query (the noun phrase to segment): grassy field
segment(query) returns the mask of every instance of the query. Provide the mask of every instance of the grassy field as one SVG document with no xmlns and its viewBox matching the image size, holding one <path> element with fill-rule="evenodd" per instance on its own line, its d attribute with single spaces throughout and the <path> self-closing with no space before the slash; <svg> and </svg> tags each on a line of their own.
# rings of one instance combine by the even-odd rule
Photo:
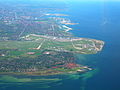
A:
<svg viewBox="0 0 120 90">
<path fill-rule="evenodd" d="M 103 42 L 101 41 L 94 40 L 88 39 L 72 40 L 74 41 L 70 40 L 68 40 L 68 41 L 64 39 L 63 38 L 63 42 L 61 38 L 61 41 L 56 39 L 53 39 L 53 37 L 41 36 L 37 36 L 29 35 L 23 38 L 25 40 L 19 41 L 1 41 L 0 44 L 0 50 L 4 50 L 2 49 L 8 50 L 7 54 L 9 54 L 9 56 L 21 56 L 19 55 L 25 56 L 29 56 L 31 55 L 27 53 L 30 52 L 34 52 L 34 55 L 40 55 L 42 51 L 47 50 L 59 51 L 70 52 L 84 54 L 93 54 L 97 53 L 102 46 L 103 46 Z"/>
</svg>

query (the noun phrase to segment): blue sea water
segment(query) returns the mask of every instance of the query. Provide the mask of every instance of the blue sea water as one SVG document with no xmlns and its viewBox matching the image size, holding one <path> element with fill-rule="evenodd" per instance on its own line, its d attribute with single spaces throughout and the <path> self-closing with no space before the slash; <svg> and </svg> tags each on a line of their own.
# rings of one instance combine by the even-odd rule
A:
<svg viewBox="0 0 120 90">
<path fill-rule="evenodd" d="M 73 29 L 74 30 L 70 31 L 75 36 L 80 37 L 91 38 L 95 39 L 102 40 L 105 42 L 105 45 L 102 51 L 97 54 L 91 55 L 86 55 L 87 59 L 92 62 L 95 61 L 94 66 L 92 67 L 96 67 L 100 70 L 97 73 L 90 78 L 88 78 L 85 82 L 81 81 L 81 77 L 80 79 L 70 80 L 68 79 L 61 82 L 64 84 L 56 86 L 53 85 L 54 87 L 44 89 L 42 88 L 34 88 L 35 87 L 33 83 L 33 89 L 31 85 L 31 87 L 24 87 L 24 85 L 20 86 L 22 87 L 13 86 L 15 85 L 8 87 L 10 88 L 4 88 L 0 89 L 1 90 L 44 90 L 120 90 L 119 83 L 120 85 L 120 71 L 119 73 L 120 67 L 120 57 L 119 53 L 120 49 L 120 30 L 119 32 L 120 26 L 120 19 L 119 21 L 120 13 L 120 3 L 118 2 L 72 2 L 68 3 L 68 10 L 62 13 L 68 14 L 71 16 L 69 16 L 72 22 L 80 23 L 79 25 L 71 26 Z M 84 86 L 84 89 L 81 87 Z M 36 85 L 40 85 L 38 84 L 36 83 Z"/>
<path fill-rule="evenodd" d="M 93 77 L 88 79 L 85 88 L 86 86 L 85 90 L 120 90 L 120 71 L 119 73 L 120 67 L 120 52 L 119 54 L 120 48 L 120 26 L 120 18 L 119 20 L 120 14 L 120 2 L 116 2 L 112 1 L 114 2 L 87 2 L 75 3 L 71 4 L 71 11 L 69 12 L 71 15 L 72 20 L 76 22 L 80 22 L 80 26 L 79 24 L 77 27 L 75 26 L 73 31 L 71 31 L 75 36 L 98 39 L 103 40 L 105 43 L 105 45 L 102 51 L 99 53 L 95 55 L 91 55 L 91 62 L 94 58 L 97 62 L 96 66 L 99 68 L 99 72 L 94 76 Z M 78 90 L 80 89 L 75 89 Z"/>
</svg>

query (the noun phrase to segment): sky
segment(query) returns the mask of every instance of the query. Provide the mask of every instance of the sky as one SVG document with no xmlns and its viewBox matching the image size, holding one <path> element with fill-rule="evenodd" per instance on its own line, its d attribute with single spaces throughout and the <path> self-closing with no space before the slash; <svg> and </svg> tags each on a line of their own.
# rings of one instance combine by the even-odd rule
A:
<svg viewBox="0 0 120 90">
<path fill-rule="evenodd" d="M 48 1 L 120 1 L 120 0 L 45 0 Z M 41 0 L 36 0 L 39 1 Z"/>
<path fill-rule="evenodd" d="M 87 1 L 89 2 L 90 1 L 120 1 L 120 0 L 44 0 L 46 1 L 84 1 L 82 2 Z M 36 1 L 43 1 L 43 0 L 34 0 Z M 5 0 L 8 1 L 15 1 L 13 0 Z M 16 1 L 21 1 L 23 0 L 15 0 Z M 35 1 L 33 0 L 28 0 L 27 1 L 33 1 Z M 22 1 L 26 1 L 26 0 L 24 0 Z"/>
<path fill-rule="evenodd" d="M 53 1 L 64 2 L 94 2 L 92 1 L 97 2 L 120 2 L 120 0 L 44 0 L 47 1 L 51 1 L 55 2 Z M 42 0 L 36 0 L 39 1 L 44 1 Z"/>
<path fill-rule="evenodd" d="M 11 1 L 9 2 L 14 1 L 12 2 L 16 1 L 15 2 L 23 1 L 28 2 L 28 1 L 32 1 L 37 2 L 35 1 L 40 2 L 55 2 L 53 1 L 58 2 L 66 2 L 64 3 L 69 2 L 67 3 L 71 2 L 69 3 L 76 2 L 88 2 L 86 3 L 93 2 L 120 2 L 120 0 L 0 0 L 0 2 L 5 1 Z"/>
</svg>

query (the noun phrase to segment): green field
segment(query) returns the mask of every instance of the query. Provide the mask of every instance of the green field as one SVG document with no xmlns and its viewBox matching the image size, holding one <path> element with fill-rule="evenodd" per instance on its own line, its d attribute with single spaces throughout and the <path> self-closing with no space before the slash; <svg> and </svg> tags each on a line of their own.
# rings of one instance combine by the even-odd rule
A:
<svg viewBox="0 0 120 90">
<path fill-rule="evenodd" d="M 89 39 L 85 39 L 84 37 L 84 39 L 76 40 L 70 41 L 72 40 L 61 39 L 61 41 L 58 39 L 53 39 L 53 37 L 41 36 L 37 36 L 29 35 L 23 38 L 25 40 L 17 41 L 1 41 L 0 44 L 0 50 L 8 50 L 7 53 L 7 55 L 12 56 L 21 56 L 19 55 L 26 56 L 31 56 L 26 53 L 30 52 L 34 52 L 34 55 L 40 55 L 42 51 L 47 50 L 59 51 L 70 52 L 84 54 L 94 54 L 98 52 L 103 45 L 104 43 L 101 41 L 93 40 Z"/>
</svg>

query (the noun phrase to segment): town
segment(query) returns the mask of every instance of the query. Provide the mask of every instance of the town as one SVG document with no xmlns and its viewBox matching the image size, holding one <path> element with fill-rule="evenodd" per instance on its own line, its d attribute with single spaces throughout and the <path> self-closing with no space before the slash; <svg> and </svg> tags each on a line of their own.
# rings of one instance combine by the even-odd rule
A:
<svg viewBox="0 0 120 90">
<path fill-rule="evenodd" d="M 70 73 L 82 73 L 87 71 L 92 70 L 90 67 L 76 62 L 76 59 L 75 54 L 95 54 L 102 50 L 104 43 L 103 41 L 99 40 L 84 38 L 75 37 L 68 31 L 72 30 L 71 25 L 75 25 L 79 23 L 73 22 L 67 17 L 70 15 L 58 13 L 52 13 L 52 11 L 60 11 L 61 9 L 66 10 L 64 9 L 66 8 L 61 5 L 55 7 L 49 8 L 49 4 L 48 6 L 44 8 L 44 5 L 38 5 L 20 4 L 18 3 L 11 6 L 9 3 L 5 3 L 0 6 L 0 60 L 0 74 L 5 74 L 26 75 L 52 75 Z"/>
</svg>

